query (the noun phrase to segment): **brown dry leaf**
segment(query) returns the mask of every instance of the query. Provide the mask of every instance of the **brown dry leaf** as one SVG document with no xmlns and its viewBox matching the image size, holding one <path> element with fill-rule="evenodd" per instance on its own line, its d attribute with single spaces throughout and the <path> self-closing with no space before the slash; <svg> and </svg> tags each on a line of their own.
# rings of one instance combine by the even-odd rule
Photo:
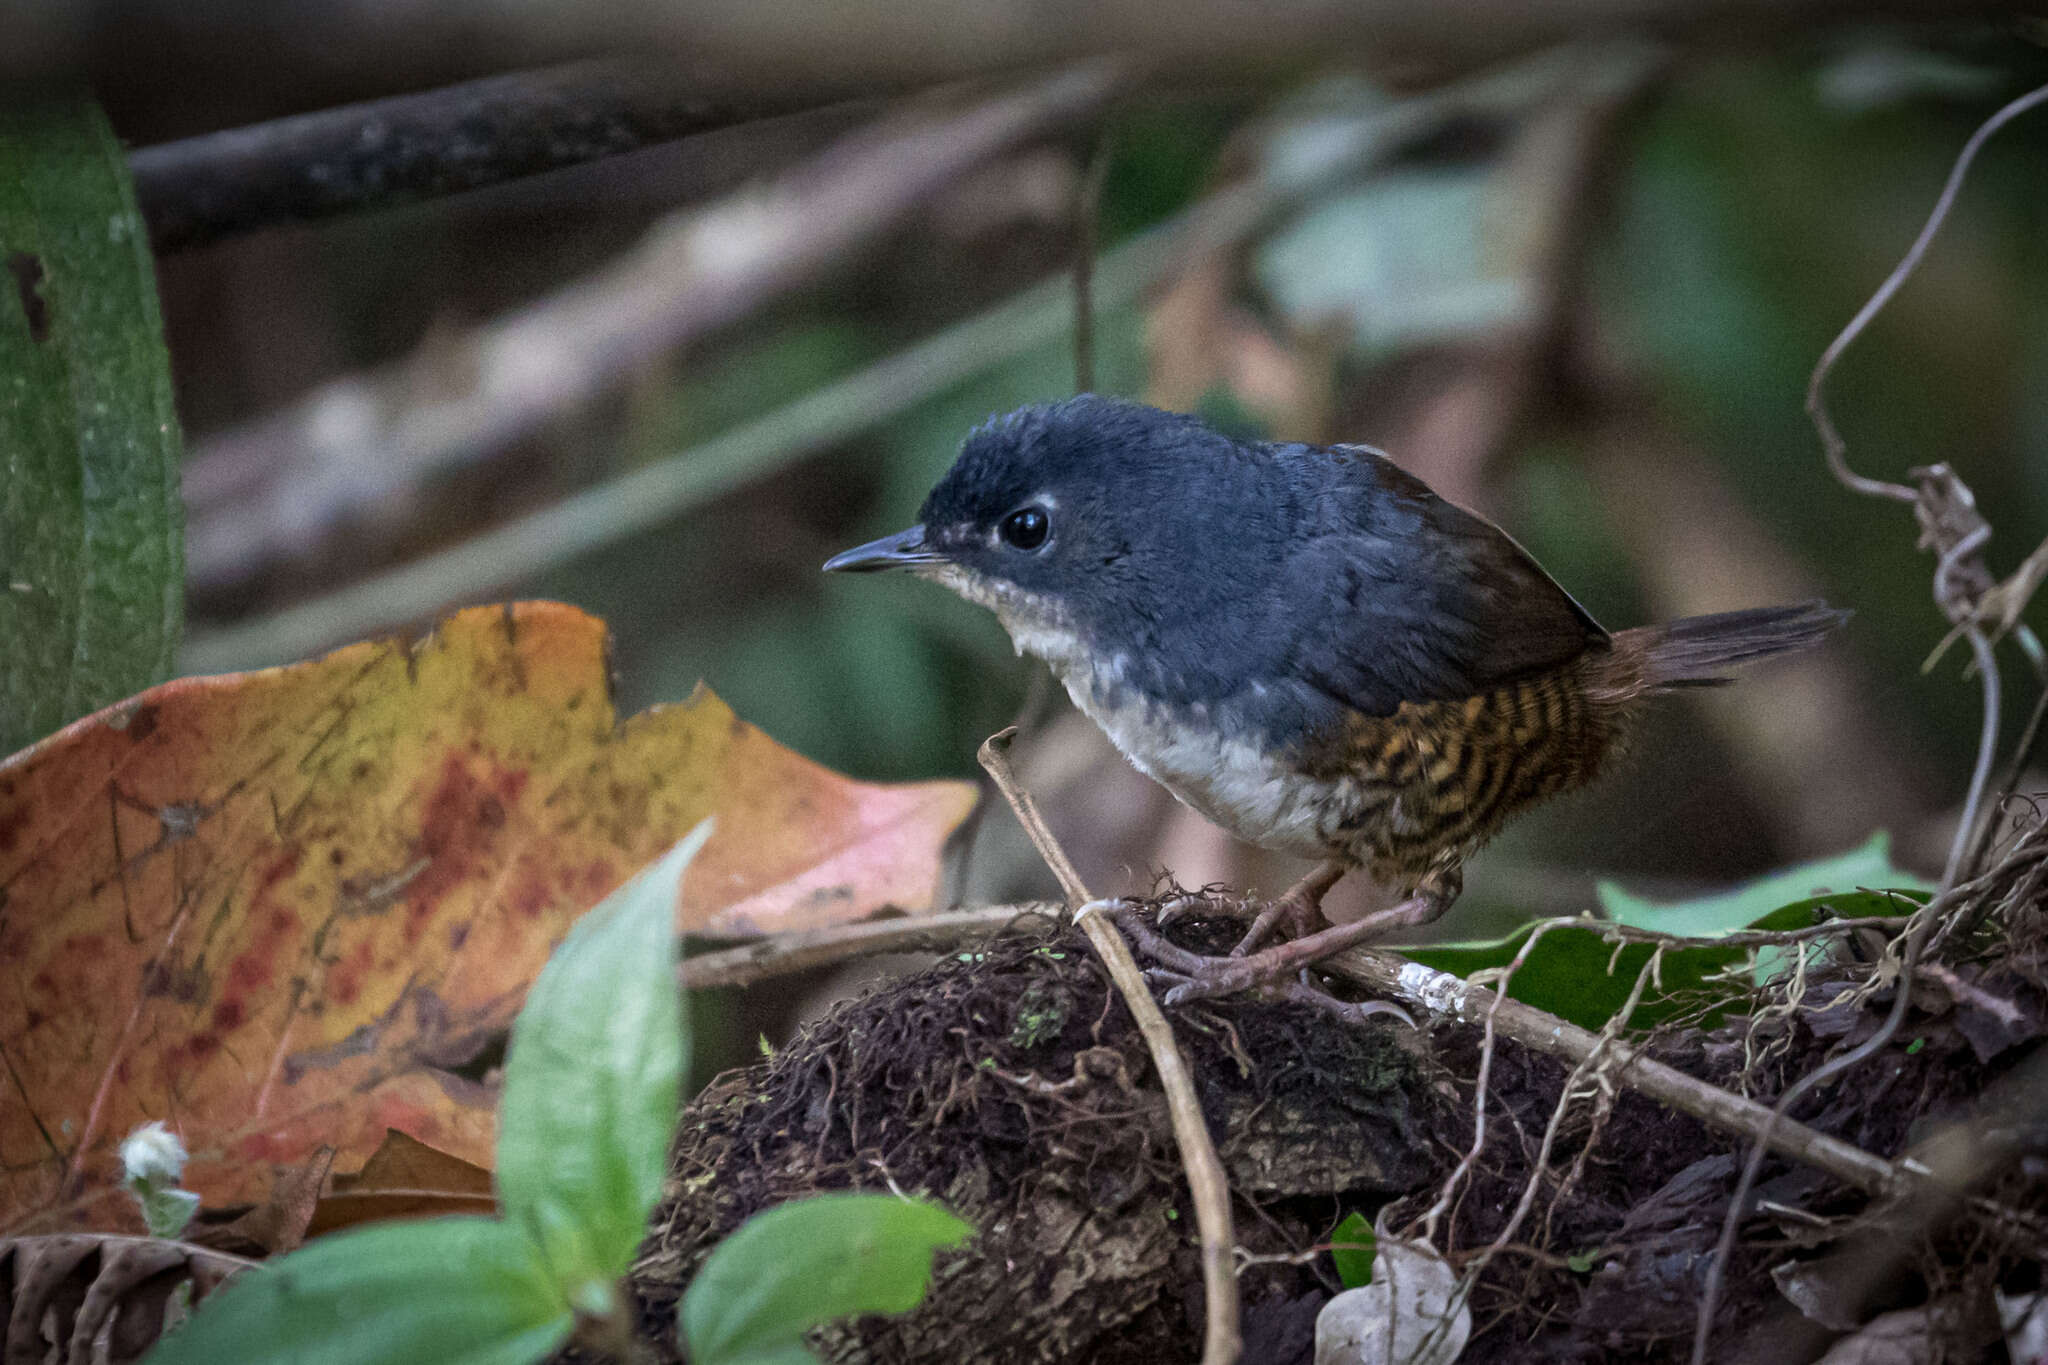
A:
<svg viewBox="0 0 2048 1365">
<path fill-rule="evenodd" d="M 320 1200 L 306 1233 L 311 1238 L 343 1227 L 398 1218 L 461 1214 L 489 1215 L 497 1211 L 491 1171 L 429 1146 L 397 1130 L 391 1130 L 358 1174 L 337 1176 L 333 1192 Z"/>
<path fill-rule="evenodd" d="M 307 1237 L 336 1155 L 334 1147 L 322 1144 L 303 1164 L 277 1172 L 268 1198 L 231 1221 L 218 1226 L 188 1228 L 183 1237 L 192 1244 L 258 1257 L 284 1253 L 296 1249 Z"/>
<path fill-rule="evenodd" d="M 683 888 L 680 924 L 696 934 L 758 934 L 930 908 L 941 844 L 972 806 L 973 788 L 957 781 L 882 787 L 851 782 L 780 748 L 708 693 L 618 723 L 609 696 L 603 623 L 569 607 L 532 603 L 460 612 L 423 641 L 362 643 L 305 664 L 244 675 L 174 681 L 80 722 L 0 764 L 0 1058 L 10 1094 L 0 1106 L 0 1233 L 66 1227 L 132 1228 L 130 1200 L 117 1192 L 115 1144 L 136 1123 L 163 1118 L 194 1153 L 186 1183 L 213 1206 L 266 1201 L 274 1176 L 331 1143 L 345 1166 L 365 1159 L 392 1127 L 478 1165 L 490 1161 L 496 1091 L 454 1073 L 515 1014 L 528 985 L 573 918 L 713 813 L 719 825 Z"/>
<path fill-rule="evenodd" d="M 164 1326 L 167 1306 L 180 1285 L 189 1285 L 195 1302 L 253 1263 L 240 1257 L 165 1239 L 81 1234 L 0 1239 L 0 1285 L 11 1291 L 0 1295 L 0 1304 L 11 1311 L 0 1314 L 0 1360 L 41 1362 L 52 1354 L 66 1365 L 89 1365 L 103 1359 L 115 1365 L 137 1360 L 155 1343 Z M 94 1348 L 104 1334 L 104 1355 Z"/>
</svg>

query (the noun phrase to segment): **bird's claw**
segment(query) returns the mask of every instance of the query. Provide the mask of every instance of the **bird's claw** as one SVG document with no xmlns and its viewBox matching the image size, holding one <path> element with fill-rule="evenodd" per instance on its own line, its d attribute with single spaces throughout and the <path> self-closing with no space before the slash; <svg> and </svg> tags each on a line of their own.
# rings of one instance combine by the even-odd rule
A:
<svg viewBox="0 0 2048 1365">
<path fill-rule="evenodd" d="M 1172 973 L 1179 981 L 1163 996 L 1162 1003 L 1170 1008 L 1212 998 L 1239 993 L 1260 984 L 1259 978 L 1242 961 L 1224 958 L 1207 958 L 1200 967 L 1189 973 Z"/>
</svg>

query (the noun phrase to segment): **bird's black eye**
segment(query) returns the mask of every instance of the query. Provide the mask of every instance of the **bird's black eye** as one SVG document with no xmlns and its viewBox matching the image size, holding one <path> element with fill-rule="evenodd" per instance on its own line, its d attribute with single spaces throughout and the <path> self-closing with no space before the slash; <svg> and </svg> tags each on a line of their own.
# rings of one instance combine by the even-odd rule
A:
<svg viewBox="0 0 2048 1365">
<path fill-rule="evenodd" d="M 1031 506 L 1014 511 L 1003 520 L 999 528 L 1002 539 L 1012 547 L 1026 551 L 1035 550 L 1046 542 L 1050 529 L 1049 517 L 1042 508 Z"/>
</svg>

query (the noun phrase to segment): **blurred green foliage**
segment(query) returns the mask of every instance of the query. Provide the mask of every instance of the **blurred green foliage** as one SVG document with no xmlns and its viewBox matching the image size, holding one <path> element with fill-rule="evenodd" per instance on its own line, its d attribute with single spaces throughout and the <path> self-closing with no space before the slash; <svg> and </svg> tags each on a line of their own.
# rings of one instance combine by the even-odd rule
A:
<svg viewBox="0 0 2048 1365">
<path fill-rule="evenodd" d="M 1631 132 L 1611 233 L 1592 260 L 1596 299 L 1675 421 L 1716 460 L 1753 513 L 1806 560 L 1834 597 L 1862 613 L 1847 639 L 1897 710 L 1915 717 L 1916 738 L 1939 745 L 1960 788 L 1977 735 L 1977 689 L 1956 683 L 1957 662 L 1925 679 L 1919 665 L 1947 627 L 1931 604 L 1931 559 L 1913 551 L 1914 526 L 1901 508 L 1848 494 L 1829 477 L 1803 403 L 1817 357 L 1897 262 L 1923 223 L 1964 140 L 1995 106 L 2048 73 L 2048 60 L 2008 77 L 1989 70 L 1989 88 L 1968 99 L 1910 84 L 1876 107 L 1845 108 L 1825 97 L 1847 55 L 1707 64 L 1685 74 Z M 1994 572 L 2008 572 L 2047 529 L 2048 422 L 2048 204 L 2038 192 L 2047 120 L 2024 119 L 1988 146 L 1922 269 L 1836 367 L 1826 396 L 1859 471 L 1896 481 L 1911 467 L 1947 460 L 1959 469 L 2000 534 L 1990 557 Z"/>
</svg>

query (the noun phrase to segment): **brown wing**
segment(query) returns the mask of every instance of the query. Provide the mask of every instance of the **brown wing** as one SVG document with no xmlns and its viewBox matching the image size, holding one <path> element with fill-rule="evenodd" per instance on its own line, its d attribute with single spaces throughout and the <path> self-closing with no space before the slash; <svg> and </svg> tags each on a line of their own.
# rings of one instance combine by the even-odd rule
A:
<svg viewBox="0 0 2048 1365">
<path fill-rule="evenodd" d="M 1303 541 L 1295 581 L 1315 585 L 1323 600 L 1295 643 L 1292 662 L 1297 674 L 1353 711 L 1372 716 L 1390 716 L 1404 703 L 1458 701 L 1561 668 L 1589 651 L 1608 647 L 1608 633 L 1512 539 L 1492 523 L 1437 496 L 1425 484 L 1364 447 L 1335 447 L 1359 474 L 1337 493 L 1348 505 L 1331 508 L 1320 533 Z"/>
</svg>

